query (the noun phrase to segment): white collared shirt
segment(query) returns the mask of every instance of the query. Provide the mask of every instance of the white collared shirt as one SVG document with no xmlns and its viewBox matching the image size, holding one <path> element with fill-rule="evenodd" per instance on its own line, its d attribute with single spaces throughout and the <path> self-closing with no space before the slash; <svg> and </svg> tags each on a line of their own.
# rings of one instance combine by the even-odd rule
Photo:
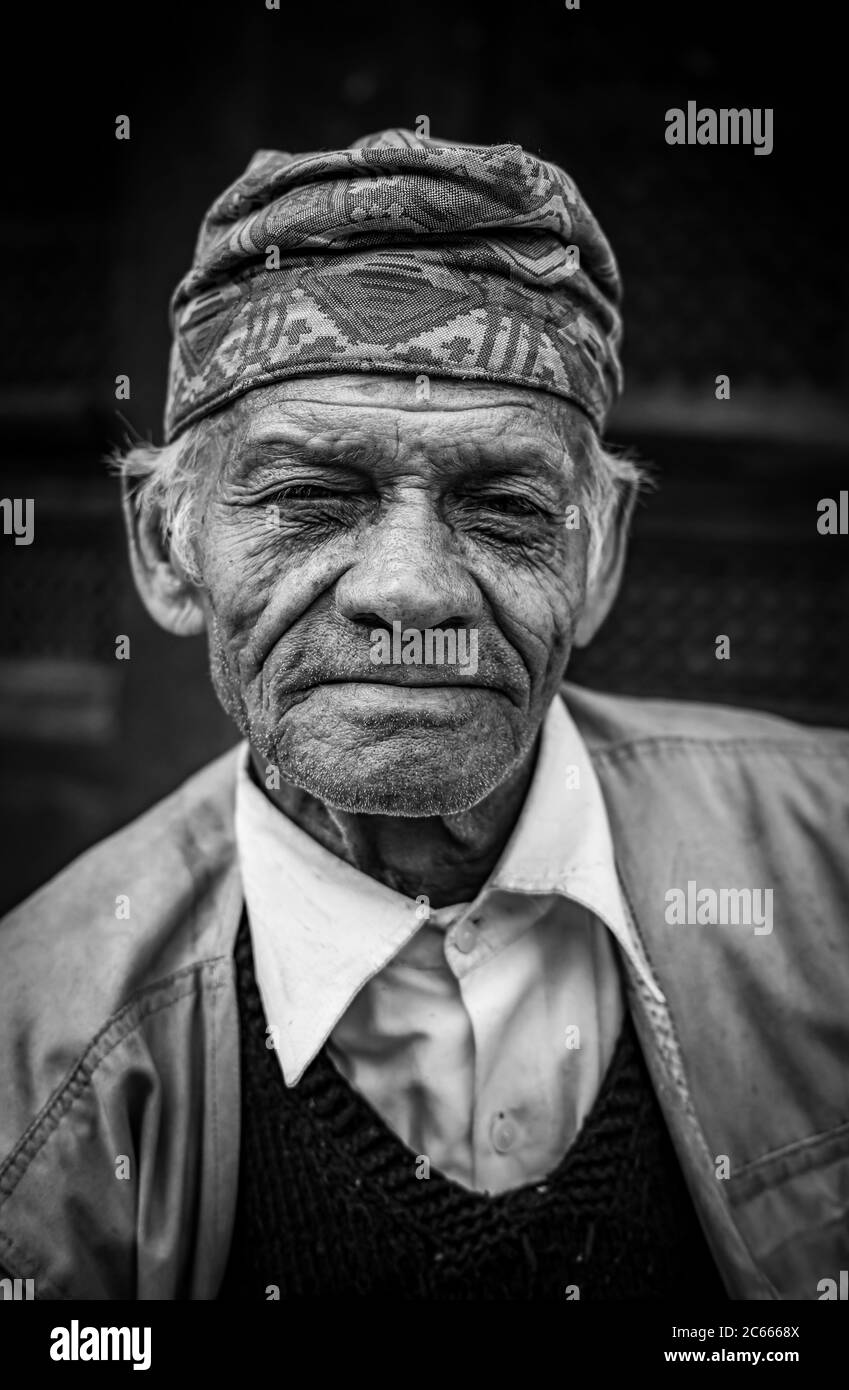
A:
<svg viewBox="0 0 849 1390">
<path fill-rule="evenodd" d="M 250 778 L 246 744 L 237 783 L 236 835 L 260 995 L 286 1084 L 294 1085 L 325 1042 L 336 1066 L 418 1158 L 469 1188 L 495 1193 L 545 1178 L 570 1146 L 595 1099 L 621 1029 L 624 1008 L 613 938 L 654 991 L 641 949 L 622 903 L 605 806 L 585 745 L 563 702 L 556 697 L 544 720 L 536 768 L 519 819 L 498 864 L 473 902 L 432 910 L 376 881 L 332 854 L 280 812 Z"/>
</svg>

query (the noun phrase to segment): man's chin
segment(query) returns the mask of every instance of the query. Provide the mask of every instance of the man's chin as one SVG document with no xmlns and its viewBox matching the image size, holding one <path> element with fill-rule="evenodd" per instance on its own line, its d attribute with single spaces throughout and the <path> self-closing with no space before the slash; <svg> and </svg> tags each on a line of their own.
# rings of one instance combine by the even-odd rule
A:
<svg viewBox="0 0 849 1390">
<path fill-rule="evenodd" d="M 450 739 L 431 749 L 426 739 L 413 740 L 407 750 L 400 747 L 406 741 L 396 738 L 382 745 L 302 749 L 295 754 L 288 738 L 277 761 L 281 777 L 328 805 L 346 813 L 420 818 L 461 814 L 481 802 L 511 773 L 514 759 L 508 755 L 500 756 L 497 748 L 478 749 L 471 755 L 467 745 L 450 748 Z"/>
<path fill-rule="evenodd" d="M 468 811 L 486 796 L 492 788 L 485 788 L 480 795 L 472 795 L 468 786 L 435 788 L 430 784 L 423 788 L 412 786 L 406 789 L 397 785 L 382 788 L 377 786 L 360 787 L 329 785 L 321 792 L 315 783 L 303 789 L 320 798 L 324 804 L 338 811 L 356 815 L 376 815 L 400 818 L 415 818 L 442 817 L 461 814 Z"/>
<path fill-rule="evenodd" d="M 350 814 L 424 818 L 459 814 L 470 809 L 492 792 L 509 773 L 509 766 L 469 766 L 459 776 L 457 763 L 439 760 L 431 764 L 415 762 L 395 766 L 383 759 L 375 760 L 380 764 L 368 770 L 369 753 L 362 751 L 349 763 L 345 756 L 331 760 L 303 761 L 281 768 L 282 776 L 327 805 Z"/>
</svg>

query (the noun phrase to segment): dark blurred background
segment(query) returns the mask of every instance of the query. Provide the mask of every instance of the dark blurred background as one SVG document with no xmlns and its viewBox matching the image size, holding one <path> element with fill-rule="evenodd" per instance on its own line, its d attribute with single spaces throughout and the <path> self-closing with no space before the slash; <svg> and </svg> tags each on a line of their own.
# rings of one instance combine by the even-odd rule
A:
<svg viewBox="0 0 849 1390">
<path fill-rule="evenodd" d="M 849 486 L 849 378 L 841 46 L 823 5 L 780 12 L 767 3 L 664 6 L 581 0 L 581 9 L 531 1 L 513 9 L 441 3 L 268 9 L 263 0 L 177 6 L 123 2 L 107 7 L 34 6 L 27 28 L 6 18 L 0 421 L 3 497 L 35 498 L 35 544 L 20 547 L 1 535 L 0 741 L 4 770 L 0 808 L 5 859 L 0 908 L 10 906 L 83 849 L 153 802 L 236 737 L 208 687 L 203 643 L 172 638 L 157 630 L 134 596 L 120 530 L 117 486 L 103 461 L 125 427 L 161 443 L 170 291 L 189 263 L 201 214 L 260 146 L 304 151 L 347 144 L 360 134 L 429 117 L 432 135 L 484 143 L 514 141 L 565 165 L 580 184 L 618 253 L 626 287 L 626 393 L 608 435 L 652 465 L 659 490 L 639 509 L 623 594 L 599 640 L 569 670 L 582 683 L 614 691 L 755 706 L 812 723 L 847 724 L 849 538 L 817 534 L 817 501 Z M 774 107 L 774 152 L 763 157 L 744 147 L 668 147 L 665 110 L 694 99 L 703 107 Z M 731 660 L 715 659 L 716 635 L 731 637 Z M 130 376 L 131 400 L 114 399 L 118 374 Z M 131 660 L 115 660 L 117 635 L 130 636 Z M 115 140 L 115 117 L 131 119 L 131 140 Z M 731 377 L 731 400 L 715 399 L 718 374 Z"/>
</svg>

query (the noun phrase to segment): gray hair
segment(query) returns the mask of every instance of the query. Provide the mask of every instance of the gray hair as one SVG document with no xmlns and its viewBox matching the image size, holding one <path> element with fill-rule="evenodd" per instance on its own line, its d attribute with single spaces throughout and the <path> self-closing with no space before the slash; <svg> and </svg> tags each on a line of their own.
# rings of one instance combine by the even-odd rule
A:
<svg viewBox="0 0 849 1390">
<path fill-rule="evenodd" d="M 139 441 L 115 452 L 110 461 L 114 470 L 130 487 L 136 507 L 159 506 L 162 516 L 162 532 L 178 565 L 194 583 L 202 583 L 197 557 L 197 481 L 204 465 L 208 468 L 210 453 L 220 460 L 226 450 L 220 418 L 210 417 L 190 426 L 173 443 L 161 446 Z M 636 495 L 650 485 L 647 474 L 626 452 L 612 450 L 591 430 L 586 467 L 583 471 L 582 504 L 589 531 L 587 585 L 592 583 L 601 559 L 603 539 L 625 497 L 632 492 Z"/>
<path fill-rule="evenodd" d="M 162 516 L 161 529 L 163 541 L 170 545 L 172 557 L 190 580 L 199 585 L 202 581 L 197 555 L 197 507 L 198 481 L 211 452 L 220 458 L 222 451 L 221 436 L 207 418 L 190 426 L 172 443 L 160 446 L 144 441 L 134 442 L 115 450 L 109 460 L 112 471 L 121 478 L 137 510 L 158 506 Z"/>
<path fill-rule="evenodd" d="M 637 463 L 628 451 L 615 449 L 604 444 L 592 428 L 583 483 L 583 506 L 589 531 L 587 567 L 587 588 L 594 580 L 600 563 L 604 538 L 608 530 L 615 522 L 619 508 L 632 496 L 634 503 L 641 493 L 651 488 L 653 484 L 649 473 Z"/>
</svg>

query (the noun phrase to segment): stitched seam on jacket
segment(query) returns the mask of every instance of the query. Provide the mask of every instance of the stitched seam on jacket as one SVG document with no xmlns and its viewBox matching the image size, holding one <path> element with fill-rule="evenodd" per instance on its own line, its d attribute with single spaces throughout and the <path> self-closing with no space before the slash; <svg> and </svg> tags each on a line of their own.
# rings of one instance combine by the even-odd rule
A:
<svg viewBox="0 0 849 1390">
<path fill-rule="evenodd" d="M 222 1198 L 224 1183 L 221 1162 L 222 1147 L 219 1141 L 218 1086 L 218 1060 L 219 1020 L 215 1009 L 210 1010 L 209 1041 L 210 1045 L 211 1091 L 210 1123 L 212 1131 L 211 1175 L 212 1197 L 217 1244 L 222 1244 L 224 1206 Z M 184 859 L 195 886 L 198 886 L 198 865 L 205 866 L 202 873 L 204 889 L 208 884 L 212 871 L 210 866 L 209 839 L 216 840 L 215 832 L 210 836 L 199 835 L 194 817 L 184 817 L 186 840 Z M 231 810 L 235 792 L 235 769 L 241 757 L 241 743 L 230 751 L 230 769 L 229 792 Z M 237 851 L 234 856 L 238 886 L 233 890 L 242 905 L 239 915 L 234 914 L 237 925 L 244 907 L 244 896 Z M 216 921 L 219 926 L 226 921 L 232 904 L 229 896 L 224 900 L 216 902 Z M 232 984 L 232 955 L 220 954 L 210 960 L 217 963 L 229 959 L 231 974 L 228 980 L 218 981 L 214 988 L 216 993 Z M 181 790 L 179 805 L 183 807 L 186 797 L 185 785 Z M 232 954 L 233 940 L 232 935 L 228 945 Z M 232 842 L 235 851 L 234 836 Z"/>
<path fill-rule="evenodd" d="M 803 1153 L 808 1149 L 815 1148 L 832 1140 L 842 1137 L 849 1138 L 849 1121 L 828 1130 L 819 1131 L 814 1134 L 769 1151 L 756 1159 L 751 1160 L 736 1171 L 731 1180 L 732 1185 L 757 1173 L 761 1169 L 771 1164 Z"/>
<path fill-rule="evenodd" d="M 218 1023 L 217 1008 L 210 1008 L 210 1029 L 211 1035 L 210 1048 L 211 1090 L 212 1101 L 211 1110 L 211 1121 L 213 1142 L 212 1151 L 214 1218 L 217 1245 L 221 1244 L 221 1182 L 220 1159 L 221 1148 L 218 1136 L 218 1112 L 217 1108 L 218 1090 L 217 1063 L 218 1035 Z M 219 981 L 212 992 L 217 994 L 229 982 Z"/>
<path fill-rule="evenodd" d="M 143 1022 L 191 993 L 193 978 L 227 957 L 219 956 L 186 967 L 140 992 L 106 1021 L 82 1055 L 63 1079 L 27 1128 L 0 1168 L 0 1211 L 26 1173 L 28 1167 L 56 1130 L 73 1104 L 84 1092 L 99 1067 L 114 1050 L 137 1030 Z M 136 1015 L 131 1024 L 108 1043 L 105 1035 L 135 1011 Z M 167 997 L 157 1004 L 151 997 L 164 989 L 170 990 Z M 225 981 L 214 981 L 211 986 L 212 993 L 225 987 Z M 174 992 L 172 986 L 185 980 L 185 987 Z"/>
<path fill-rule="evenodd" d="M 652 998 L 645 983 L 626 960 L 627 974 L 633 990 L 641 999 L 644 1010 L 659 1038 L 667 1071 L 682 1107 L 684 1118 L 703 1157 L 710 1165 L 711 1155 L 703 1131 L 693 1106 L 675 1022 L 664 995 L 662 1004 Z M 726 1218 L 747 1256 L 754 1274 L 775 1300 L 778 1296 L 777 1291 L 759 1266 L 746 1239 L 734 1218 L 733 1209 L 723 1193 L 717 1192 L 715 1197 L 726 1214 Z M 617 873 L 621 890 L 629 912 L 633 929 L 640 942 L 651 970 L 650 958 L 645 953 L 645 945 L 627 887 L 621 876 Z"/>
<path fill-rule="evenodd" d="M 667 749 L 673 752 L 686 752 L 696 749 L 718 753 L 736 753 L 742 751 L 769 753 L 772 757 L 777 753 L 814 758 L 833 759 L 841 754 L 849 760 L 849 740 L 842 740 L 833 747 L 824 747 L 819 743 L 783 740 L 770 738 L 748 738 L 714 739 L 686 736 L 664 735 L 647 735 L 618 743 L 609 747 L 587 743 L 591 756 L 595 760 L 619 760 L 634 752 L 644 749 Z"/>
</svg>

